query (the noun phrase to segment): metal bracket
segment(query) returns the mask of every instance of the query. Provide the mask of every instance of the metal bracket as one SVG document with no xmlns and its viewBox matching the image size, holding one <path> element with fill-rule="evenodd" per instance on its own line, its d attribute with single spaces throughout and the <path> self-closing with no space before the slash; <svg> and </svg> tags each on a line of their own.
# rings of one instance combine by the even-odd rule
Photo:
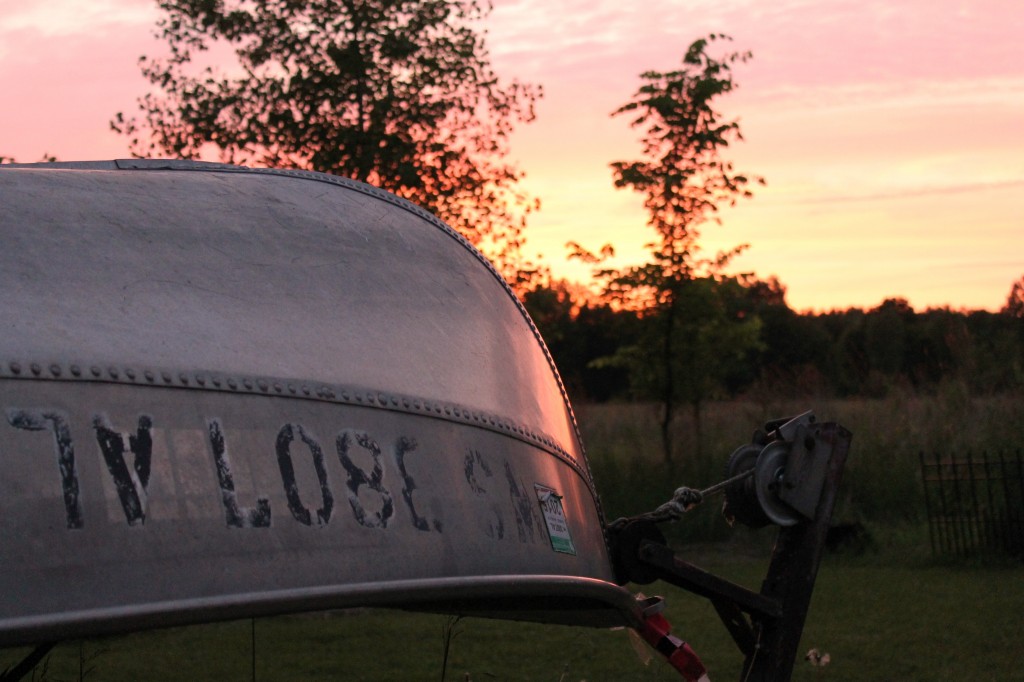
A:
<svg viewBox="0 0 1024 682">
<path fill-rule="evenodd" d="M 795 463 L 812 490 L 814 505 L 806 521 L 780 528 L 765 579 L 758 593 L 707 572 L 682 560 L 666 545 L 664 537 L 652 522 L 643 520 L 634 521 L 610 534 L 618 581 L 647 583 L 660 579 L 709 599 L 745 658 L 741 680 L 753 682 L 782 682 L 790 678 L 812 593 L 852 436 L 849 431 L 835 423 L 818 424 L 800 423 L 788 434 L 798 459 L 805 452 L 813 453 L 814 459 Z M 811 497 L 797 501 L 802 507 Z"/>
<path fill-rule="evenodd" d="M 23 659 L 18 664 L 0 672 L 0 682 L 16 682 L 29 674 L 50 651 L 57 643 L 55 642 L 47 642 L 37 646 Z"/>
</svg>

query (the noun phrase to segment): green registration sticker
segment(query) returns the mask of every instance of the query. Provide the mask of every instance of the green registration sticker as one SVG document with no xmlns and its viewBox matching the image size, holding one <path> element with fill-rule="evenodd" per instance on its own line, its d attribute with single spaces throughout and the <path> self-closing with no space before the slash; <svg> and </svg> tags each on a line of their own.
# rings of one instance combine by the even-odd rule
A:
<svg viewBox="0 0 1024 682">
<path fill-rule="evenodd" d="M 562 503 L 562 498 L 555 490 L 539 484 L 534 484 L 541 509 L 546 525 L 553 550 L 557 552 L 576 555 L 576 551 L 570 534 Z"/>
</svg>

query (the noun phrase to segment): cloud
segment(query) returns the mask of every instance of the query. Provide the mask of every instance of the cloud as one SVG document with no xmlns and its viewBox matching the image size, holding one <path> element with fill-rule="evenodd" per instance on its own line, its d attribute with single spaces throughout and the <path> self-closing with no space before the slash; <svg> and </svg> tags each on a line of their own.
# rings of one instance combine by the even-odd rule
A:
<svg viewBox="0 0 1024 682">
<path fill-rule="evenodd" d="M 1006 75 L 957 78 L 949 76 L 938 78 L 908 78 L 899 82 L 882 81 L 823 84 L 812 88 L 781 83 L 752 91 L 746 88 L 738 97 L 751 104 L 775 106 L 787 109 L 842 109 L 847 111 L 868 110 L 901 110 L 931 108 L 946 108 L 967 105 L 983 107 L 1012 107 L 1018 110 L 1024 106 L 1024 73 Z"/>
<path fill-rule="evenodd" d="M 94 34 L 97 30 L 112 26 L 152 26 L 158 14 L 156 4 L 134 0 L 34 0 L 30 2 L 6 4 L 0 11 L 0 34 L 27 30 L 36 32 L 44 38 Z"/>
<path fill-rule="evenodd" d="M 711 32 L 726 32 L 735 38 L 736 49 L 752 49 L 756 57 L 748 84 L 753 88 L 802 88 L 867 83 L 898 83 L 910 79 L 958 79 L 1019 74 L 1024 58 L 1024 42 L 1018 38 L 1022 15 L 1018 0 L 980 0 L 967 4 L 921 0 L 897 3 L 886 0 L 776 0 L 768 3 L 751 0 L 652 0 L 641 3 L 624 3 L 619 0 L 563 0 L 557 4 L 538 0 L 498 1 L 490 22 L 491 48 L 501 61 L 514 54 L 515 61 L 558 78 L 594 68 L 671 69 L 691 40 Z"/>
<path fill-rule="evenodd" d="M 993 182 L 973 183 L 901 189 L 872 193 L 840 195 L 830 195 L 796 199 L 784 202 L 793 204 L 806 205 L 813 205 L 855 203 L 898 200 L 929 196 L 947 196 L 955 194 L 967 194 L 1024 188 L 1024 178 Z"/>
<path fill-rule="evenodd" d="M 94 32 L 83 31 L 56 35 L 44 31 L 21 16 L 18 29 L 10 29 L 5 19 L 0 25 L 0 42 L 9 52 L 0 59 L 0 88 L 14 105 L 0 108 L 0 130 L 4 133 L 0 153 L 28 161 L 38 160 L 45 151 L 65 160 L 128 155 L 125 142 L 110 132 L 108 122 L 117 110 L 133 110 L 135 98 L 147 89 L 137 65 L 138 57 L 156 45 L 149 31 L 138 25 L 128 31 L 127 25 L 106 23 L 93 26 Z M 57 24 L 70 23 L 60 19 Z"/>
</svg>

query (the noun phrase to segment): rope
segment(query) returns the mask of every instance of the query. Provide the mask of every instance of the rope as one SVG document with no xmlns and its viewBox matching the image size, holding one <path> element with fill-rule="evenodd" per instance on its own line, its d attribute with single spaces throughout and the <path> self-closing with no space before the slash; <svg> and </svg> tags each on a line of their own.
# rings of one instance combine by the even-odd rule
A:
<svg viewBox="0 0 1024 682">
<path fill-rule="evenodd" d="M 683 514 L 702 503 L 705 498 L 721 492 L 728 487 L 753 475 L 753 468 L 730 477 L 703 490 L 698 490 L 684 486 L 677 488 L 674 492 L 672 498 L 652 511 L 630 517 L 623 517 L 612 522 L 609 527 L 613 529 L 618 529 L 633 521 L 646 520 L 654 522 L 675 521 L 681 519 Z"/>
</svg>

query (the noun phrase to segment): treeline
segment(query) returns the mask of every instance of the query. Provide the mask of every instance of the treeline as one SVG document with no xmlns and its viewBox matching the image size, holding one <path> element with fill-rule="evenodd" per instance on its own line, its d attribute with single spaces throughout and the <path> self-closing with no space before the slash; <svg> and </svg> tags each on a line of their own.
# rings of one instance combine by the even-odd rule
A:
<svg viewBox="0 0 1024 682">
<path fill-rule="evenodd" d="M 739 287 L 733 279 L 718 285 L 728 318 L 759 322 L 759 343 L 742 355 L 731 359 L 707 399 L 719 399 L 762 394 L 778 397 L 824 396 L 881 398 L 895 390 L 934 392 L 947 382 L 958 382 L 974 394 L 986 395 L 1024 390 L 1024 315 L 1011 302 L 1000 312 L 930 309 L 917 313 L 904 299 L 892 298 L 869 310 L 855 308 L 821 313 L 797 313 L 786 304 L 784 287 L 775 279 L 742 281 Z M 659 325 L 658 316 L 640 311 L 617 309 L 606 303 L 587 299 L 565 283 L 552 283 L 524 294 L 524 303 L 544 337 L 573 401 L 650 400 L 648 385 L 632 376 L 629 366 L 612 361 L 622 348 L 633 347 L 657 335 L 649 333 L 652 325 Z"/>
</svg>

